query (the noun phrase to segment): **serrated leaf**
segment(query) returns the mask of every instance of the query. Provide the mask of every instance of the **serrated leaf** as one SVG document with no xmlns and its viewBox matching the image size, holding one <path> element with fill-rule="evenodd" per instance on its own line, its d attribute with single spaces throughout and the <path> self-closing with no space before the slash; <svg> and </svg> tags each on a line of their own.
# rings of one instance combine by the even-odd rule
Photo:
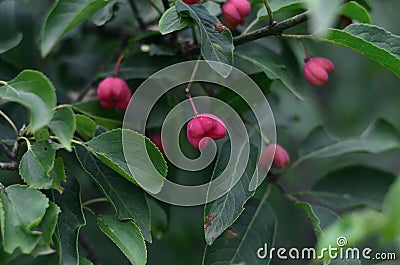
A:
<svg viewBox="0 0 400 265">
<path fill-rule="evenodd" d="M 304 0 L 270 0 L 269 2 L 271 9 L 273 13 L 277 13 L 290 10 L 302 8 L 304 7 Z M 257 13 L 257 17 L 260 18 L 264 19 L 268 17 L 268 14 L 265 5 L 262 5 L 262 6 Z"/>
<path fill-rule="evenodd" d="M 39 225 L 43 218 L 49 205 L 49 201 L 44 194 L 33 188 L 21 185 L 12 185 L 5 188 L 1 185 L 0 189 L 0 202 L 2 210 L 2 214 L 0 214 L 0 221 L 1 231 L 4 249 L 7 253 L 12 253 L 15 249 L 20 248 L 21 252 L 27 254 L 31 253 L 32 251 L 39 242 L 42 232 L 34 229 Z"/>
<path fill-rule="evenodd" d="M 60 207 L 62 212 L 59 216 L 55 234 L 57 238 L 57 264 L 65 264 L 78 265 L 79 261 L 78 246 L 78 236 L 80 228 L 86 224 L 86 222 L 82 211 L 80 186 L 67 164 L 66 170 L 67 180 L 63 194 L 53 192 L 53 199 L 58 206 Z"/>
<path fill-rule="evenodd" d="M 250 153 L 247 155 L 244 148 L 240 148 L 240 152 L 232 165 L 232 169 L 229 175 L 232 175 L 229 181 L 233 181 L 239 177 L 241 177 L 236 184 L 227 192 L 222 196 L 214 201 L 205 204 L 204 215 L 205 220 L 213 215 L 212 219 L 205 229 L 205 238 L 207 243 L 211 245 L 217 237 L 221 235 L 227 228 L 233 224 L 243 211 L 243 207 L 247 200 L 253 196 L 255 191 L 250 191 L 250 183 L 257 166 L 257 149 L 254 145 L 250 144 Z M 222 174 L 226 168 L 231 157 L 231 142 L 226 142 L 222 147 L 217 160 L 211 180 L 214 180 Z M 208 192 L 209 194 L 218 189 L 218 185 L 210 185 Z M 245 167 L 244 175 L 237 176 L 237 169 Z M 247 165 L 243 165 L 243 156 L 249 155 L 249 160 Z M 227 183 L 227 185 L 231 185 L 234 183 Z"/>
<path fill-rule="evenodd" d="M 215 240 L 212 246 L 207 245 L 205 251 L 202 265 L 219 265 L 240 264 L 263 265 L 268 265 L 270 261 L 270 257 L 263 259 L 259 258 L 257 255 L 258 250 L 267 244 L 269 249 L 273 247 L 274 243 L 276 228 L 276 219 L 273 209 L 264 201 L 260 202 L 256 200 L 251 200 L 246 203 L 246 209 L 239 218 L 224 235 Z"/>
<path fill-rule="evenodd" d="M 344 4 L 341 8 L 341 15 L 343 15 L 356 20 L 361 23 L 365 23 L 370 24 L 371 22 L 370 16 L 367 10 L 361 5 L 354 1 L 350 1 L 350 2 Z"/>
<path fill-rule="evenodd" d="M 395 74 L 400 77 L 400 37 L 389 32 L 384 29 L 374 25 L 364 24 L 353 24 L 346 27 L 344 30 L 330 29 L 328 35 L 324 38 L 319 38 L 321 40 L 347 47 L 375 61 L 394 73 Z"/>
<path fill-rule="evenodd" d="M 91 17 L 95 13 L 107 4 L 110 0 L 58 0 L 48 14 L 42 27 L 40 49 L 42 57 L 46 57 L 59 40 L 68 32 L 75 27 Z"/>
<path fill-rule="evenodd" d="M 167 171 L 167 166 L 163 156 L 154 144 L 148 138 L 133 131 L 125 129 L 117 129 L 102 134 L 91 140 L 86 143 L 90 151 L 97 155 L 100 160 L 131 182 L 137 183 L 143 188 L 152 193 L 157 193 L 162 189 L 165 179 Z"/>
<path fill-rule="evenodd" d="M 197 25 L 200 31 L 201 53 L 203 57 L 215 71 L 219 73 L 222 77 L 227 77 L 233 68 L 229 67 L 233 64 L 233 38 L 231 32 L 227 29 L 219 32 L 215 28 L 215 24 L 220 22 L 215 16 L 211 15 L 203 5 L 188 5 L 179 0 L 175 2 L 177 12 L 183 16 L 188 16 L 192 18 Z M 226 64 L 225 66 L 218 63 Z"/>
<path fill-rule="evenodd" d="M 246 54 L 242 52 L 236 52 L 235 55 L 240 58 L 254 65 L 264 72 L 268 77 L 269 79 L 273 80 L 277 80 L 281 82 L 294 96 L 303 101 L 303 98 L 297 90 L 296 85 L 292 78 L 290 74 L 282 64 L 278 64 L 275 60 L 266 55 L 262 56 L 253 54 Z M 267 50 L 266 53 L 267 54 Z"/>
<path fill-rule="evenodd" d="M 45 140 L 41 140 L 34 143 L 31 147 L 23 156 L 20 163 L 19 172 L 21 176 L 28 185 L 35 188 L 40 189 L 47 189 L 51 188 L 53 181 L 50 175 L 50 171 L 53 169 L 56 152 L 52 147 L 49 142 Z"/>
<path fill-rule="evenodd" d="M 140 188 L 125 179 L 104 164 L 83 147 L 81 146 L 76 146 L 76 153 L 83 167 L 89 174 L 100 190 L 108 199 L 116 211 L 118 220 L 132 220 L 137 224 L 148 243 L 152 241 L 151 236 L 151 226 L 150 211 L 145 192 Z"/>
<path fill-rule="evenodd" d="M 93 137 L 95 132 L 97 128 L 97 124 L 92 119 L 85 115 L 77 114 L 75 114 L 76 128 L 77 133 L 85 140 L 88 140 Z"/>
<path fill-rule="evenodd" d="M 61 185 L 61 183 L 65 183 L 66 181 L 66 176 L 64 168 L 64 163 L 62 158 L 61 157 L 57 157 L 54 162 L 54 166 L 52 172 L 51 170 L 50 175 L 52 179 L 52 184 L 51 188 L 55 189 L 56 190 L 60 193 L 62 193 L 64 188 Z"/>
<path fill-rule="evenodd" d="M 76 123 L 74 114 L 70 107 L 63 107 L 56 111 L 50 123 L 49 122 L 49 127 L 58 138 L 60 142 L 66 150 L 71 151 L 71 141 L 73 138 L 76 127 Z"/>
<path fill-rule="evenodd" d="M 159 21 L 159 27 L 161 34 L 165 35 L 175 31 L 180 30 L 192 24 L 192 22 L 190 19 L 179 16 L 179 15 L 176 10 L 176 6 L 172 6 L 164 12 L 162 16 Z"/>
<path fill-rule="evenodd" d="M 109 129 L 114 129 L 122 126 L 123 112 L 118 109 L 106 109 L 102 108 L 98 100 L 87 101 L 78 103 L 73 105 L 73 109 L 78 112 L 86 115 L 93 119 L 96 123 Z"/>
<path fill-rule="evenodd" d="M 140 232 L 139 228 L 131 221 L 121 221 L 117 220 L 114 216 L 99 216 L 98 219 L 98 224 L 102 232 L 109 237 L 124 254 L 132 264 L 137 265 L 142 265 L 146 264 L 147 260 L 147 252 L 145 243 L 143 237 Z"/>
<path fill-rule="evenodd" d="M 8 84 L 0 87 L 0 98 L 21 104 L 31 111 L 31 115 L 30 126 L 32 131 L 35 132 L 49 123 L 53 115 L 52 111 L 56 104 L 56 97 L 54 88 L 50 81 L 42 73 L 32 70 L 24 70 L 12 80 L 7 83 Z"/>
</svg>

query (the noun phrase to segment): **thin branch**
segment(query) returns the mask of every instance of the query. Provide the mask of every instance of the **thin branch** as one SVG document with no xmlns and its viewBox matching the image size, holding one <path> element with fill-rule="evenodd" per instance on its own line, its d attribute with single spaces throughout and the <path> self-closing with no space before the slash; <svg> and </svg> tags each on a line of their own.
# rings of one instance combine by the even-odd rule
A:
<svg viewBox="0 0 400 265">
<path fill-rule="evenodd" d="M 254 40 L 269 36 L 276 35 L 281 35 L 284 30 L 293 27 L 306 21 L 307 21 L 309 12 L 307 11 L 305 12 L 300 14 L 282 21 L 272 25 L 256 30 L 244 35 L 240 35 L 240 36 L 234 38 L 234 44 L 237 45 L 243 44 Z"/>
<path fill-rule="evenodd" d="M 0 162 L 0 170 L 18 170 L 18 163 L 16 161 L 12 161 L 14 162 L 4 163 Z"/>
<path fill-rule="evenodd" d="M 281 34 L 279 37 L 287 39 L 294 39 L 298 40 L 307 39 L 313 39 L 316 37 L 312 35 L 299 35 L 285 34 Z"/>
<path fill-rule="evenodd" d="M 101 263 L 99 255 L 96 248 L 88 238 L 80 232 L 79 235 L 79 239 L 78 237 L 79 242 L 83 247 L 85 249 L 89 256 L 89 258 L 93 263 L 95 265 L 101 265 Z"/>
<path fill-rule="evenodd" d="M 99 197 L 101 198 L 96 198 L 86 201 L 82 203 L 83 206 L 87 206 L 91 204 L 102 202 L 108 202 L 108 199 L 103 197 Z"/>
<path fill-rule="evenodd" d="M 128 0 L 128 2 L 138 23 L 141 30 L 145 30 L 146 29 L 146 25 L 140 16 L 140 14 L 134 2 L 134 0 Z"/>
<path fill-rule="evenodd" d="M 2 151 L 9 159 L 14 160 L 16 159 L 16 157 L 8 148 L 0 139 L 0 151 Z"/>
<path fill-rule="evenodd" d="M 273 18 L 273 13 L 268 0 L 264 0 L 264 4 L 267 10 L 269 21 L 269 26 L 273 26 L 276 23 Z"/>
</svg>

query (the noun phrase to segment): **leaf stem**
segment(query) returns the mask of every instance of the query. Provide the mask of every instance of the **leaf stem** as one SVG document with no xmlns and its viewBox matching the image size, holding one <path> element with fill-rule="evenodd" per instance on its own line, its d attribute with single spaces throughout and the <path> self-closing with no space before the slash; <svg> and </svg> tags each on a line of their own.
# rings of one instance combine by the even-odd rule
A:
<svg viewBox="0 0 400 265">
<path fill-rule="evenodd" d="M 265 6 L 267 10 L 269 21 L 269 26 L 273 26 L 276 23 L 273 18 L 273 13 L 268 0 L 263 0 Z"/>
<path fill-rule="evenodd" d="M 31 144 L 28 138 L 27 138 L 23 136 L 19 136 L 18 140 L 21 139 L 22 139 L 27 143 L 27 147 L 29 151 L 31 148 Z"/>
<path fill-rule="evenodd" d="M 102 202 L 108 202 L 108 199 L 103 197 L 99 197 L 101 198 L 96 198 L 88 200 L 82 203 L 83 206 L 87 206 L 91 204 Z"/>
<path fill-rule="evenodd" d="M 300 45 L 302 49 L 304 52 L 306 59 L 305 57 L 305 61 L 308 61 L 311 57 L 308 51 L 303 42 L 300 42 Z"/>
<path fill-rule="evenodd" d="M 5 81 L 0 80 L 0 85 L 4 86 L 9 84 Z"/>
<path fill-rule="evenodd" d="M 285 34 L 281 34 L 280 36 L 281 38 L 290 39 L 294 39 L 298 40 L 305 39 L 312 39 L 316 38 L 312 35 L 299 35 Z"/>
<path fill-rule="evenodd" d="M 18 134 L 18 130 L 15 124 L 4 112 L 0 110 L 0 114 L 10 125 L 14 131 L 17 136 Z"/>
<path fill-rule="evenodd" d="M 16 157 L 8 148 L 0 139 L 0 151 L 2 151 L 8 158 L 12 160 L 12 161 L 16 159 Z"/>
</svg>

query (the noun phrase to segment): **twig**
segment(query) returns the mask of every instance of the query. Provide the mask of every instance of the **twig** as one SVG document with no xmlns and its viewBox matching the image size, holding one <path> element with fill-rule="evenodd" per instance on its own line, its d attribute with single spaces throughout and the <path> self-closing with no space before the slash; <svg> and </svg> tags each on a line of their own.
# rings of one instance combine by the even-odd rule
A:
<svg viewBox="0 0 400 265">
<path fill-rule="evenodd" d="M 82 203 L 83 206 L 87 206 L 91 204 L 102 202 L 108 202 L 108 199 L 103 197 L 99 197 L 101 198 L 96 198 L 88 200 Z"/>
<path fill-rule="evenodd" d="M 128 0 L 128 2 L 138 23 L 141 30 L 145 30 L 146 29 L 146 25 L 140 16 L 139 12 L 134 2 L 134 0 Z"/>
<path fill-rule="evenodd" d="M 273 26 L 276 23 L 273 18 L 273 13 L 268 0 L 263 0 L 264 2 L 264 4 L 267 10 L 269 21 L 269 26 Z"/>
<path fill-rule="evenodd" d="M 18 168 L 18 163 L 15 161 L 11 161 L 13 162 L 5 163 L 0 162 L 0 170 L 17 170 Z"/>
<path fill-rule="evenodd" d="M 8 148 L 0 139 L 0 150 L 11 160 L 15 160 L 16 158 L 16 157 Z"/>
<path fill-rule="evenodd" d="M 293 27 L 306 21 L 307 21 L 309 12 L 307 11 L 305 12 L 300 14 L 282 21 L 277 23 L 251 32 L 243 35 L 238 36 L 234 38 L 234 44 L 237 45 L 243 44 L 254 40 L 262 38 L 267 36 L 278 35 L 282 34 L 283 30 Z"/>
<path fill-rule="evenodd" d="M 294 39 L 298 40 L 305 39 L 312 39 L 316 38 L 312 35 L 298 35 L 286 34 L 282 34 L 278 37 L 280 37 L 288 39 Z"/>
<path fill-rule="evenodd" d="M 101 265 L 101 263 L 99 255 L 96 248 L 95 247 L 86 236 L 81 233 L 80 231 L 78 239 L 80 244 L 82 245 L 88 254 L 89 255 L 89 259 L 93 262 L 94 265 Z"/>
</svg>

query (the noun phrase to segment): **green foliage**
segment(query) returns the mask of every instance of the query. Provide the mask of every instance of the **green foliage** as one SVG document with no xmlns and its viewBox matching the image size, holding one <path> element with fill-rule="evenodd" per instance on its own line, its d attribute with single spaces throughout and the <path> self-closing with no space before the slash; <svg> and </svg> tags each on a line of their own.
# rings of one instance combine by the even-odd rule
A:
<svg viewBox="0 0 400 265">
<path fill-rule="evenodd" d="M 55 112 L 53 118 L 49 124 L 49 127 L 54 133 L 58 138 L 60 142 L 66 150 L 71 151 L 71 141 L 74 135 L 76 128 L 75 122 L 76 123 L 74 114 L 70 107 L 63 107 Z"/>
</svg>

